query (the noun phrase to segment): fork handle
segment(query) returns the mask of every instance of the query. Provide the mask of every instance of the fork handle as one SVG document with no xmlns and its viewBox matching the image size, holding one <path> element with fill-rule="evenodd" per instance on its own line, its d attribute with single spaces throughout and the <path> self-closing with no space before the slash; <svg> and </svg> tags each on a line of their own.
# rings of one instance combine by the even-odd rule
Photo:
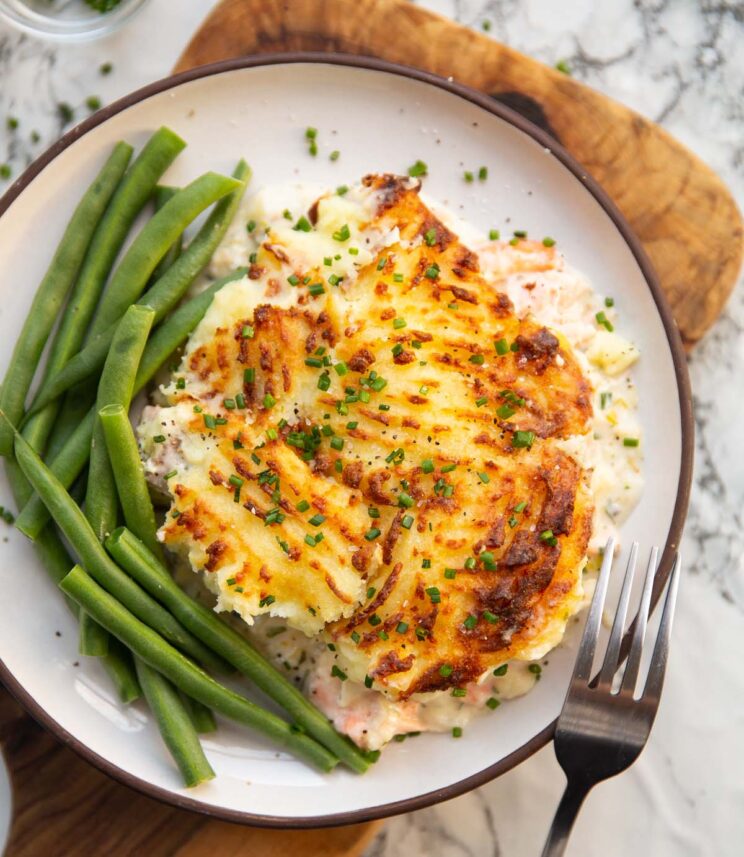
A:
<svg viewBox="0 0 744 857">
<path fill-rule="evenodd" d="M 564 853 L 570 834 L 582 804 L 593 784 L 574 780 L 569 780 L 557 809 L 541 857 L 561 857 Z"/>
</svg>

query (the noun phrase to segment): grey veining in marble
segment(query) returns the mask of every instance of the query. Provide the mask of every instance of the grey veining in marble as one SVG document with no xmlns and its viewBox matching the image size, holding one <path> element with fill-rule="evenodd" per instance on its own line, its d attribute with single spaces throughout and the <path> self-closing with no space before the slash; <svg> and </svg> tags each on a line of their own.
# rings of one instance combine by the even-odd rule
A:
<svg viewBox="0 0 744 857">
<path fill-rule="evenodd" d="M 662 857 L 732 857 L 744 851 L 744 674 L 740 659 L 744 634 L 744 326 L 744 292 L 739 287 L 717 326 L 698 347 L 690 362 L 696 408 L 697 431 L 694 493 L 683 547 L 686 563 L 667 685 L 652 740 L 637 764 L 626 774 L 597 788 L 587 801 L 568 851 L 572 857 L 639 855 Z M 566 59 L 575 76 L 659 122 L 722 174 L 741 203 L 744 198 L 744 3 L 727 0 L 489 0 L 427 0 L 422 4 L 479 29 L 487 20 L 490 36 L 548 63 Z M 18 35 L 0 25 L 0 163 L 9 162 L 15 174 L 64 129 L 57 104 L 70 103 L 79 119 L 86 113 L 85 97 L 96 94 L 105 102 L 166 73 L 200 19 L 213 4 L 207 0 L 180 0 L 177 19 L 168 0 L 153 0 L 127 29 L 101 42 L 75 47 L 49 46 Z M 538 855 L 564 780 L 549 746 L 516 769 L 483 788 L 448 803 L 389 821 L 365 857 L 480 857 L 484 855 Z M 97 69 L 105 60 L 114 63 L 113 73 L 102 77 Z M 19 129 L 7 130 L 4 116 L 18 116 Z M 30 141 L 32 129 L 41 135 L 38 144 Z"/>
</svg>

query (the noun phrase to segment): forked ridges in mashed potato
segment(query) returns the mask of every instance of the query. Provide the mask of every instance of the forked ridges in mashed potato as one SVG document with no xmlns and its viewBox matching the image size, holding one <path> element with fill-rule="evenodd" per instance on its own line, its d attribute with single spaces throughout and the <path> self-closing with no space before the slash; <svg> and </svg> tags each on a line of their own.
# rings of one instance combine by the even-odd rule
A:
<svg viewBox="0 0 744 857">
<path fill-rule="evenodd" d="M 582 573 L 586 560 L 633 504 L 641 487 L 635 391 L 627 373 L 638 352 L 612 329 L 617 310 L 603 305 L 585 280 L 565 264 L 558 247 L 527 239 L 489 241 L 421 197 L 415 180 L 372 175 L 344 194 L 326 193 L 316 202 L 266 189 L 253 197 L 214 258 L 215 275 L 247 263 L 249 275 L 222 289 L 186 348 L 180 367 L 164 390 L 165 404 L 147 409 L 139 430 L 149 473 L 173 501 L 160 535 L 169 548 L 184 555 L 217 598 L 217 609 L 234 611 L 249 624 L 266 615 L 282 617 L 284 630 L 265 642 L 277 652 L 289 646 L 297 656 L 284 655 L 290 670 L 312 661 L 307 690 L 340 728 L 364 746 L 376 747 L 400 733 L 449 728 L 529 687 L 539 673 L 538 661 L 561 640 L 568 620 L 583 604 Z"/>
</svg>

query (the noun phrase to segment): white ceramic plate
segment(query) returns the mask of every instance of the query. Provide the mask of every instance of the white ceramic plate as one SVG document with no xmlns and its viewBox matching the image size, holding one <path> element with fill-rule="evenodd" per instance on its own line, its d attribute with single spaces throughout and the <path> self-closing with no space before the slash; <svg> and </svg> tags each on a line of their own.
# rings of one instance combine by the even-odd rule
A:
<svg viewBox="0 0 744 857">
<path fill-rule="evenodd" d="M 229 172 L 241 155 L 254 167 L 254 186 L 296 178 L 336 186 L 375 171 L 404 171 L 418 158 L 430 166 L 425 190 L 483 230 L 525 228 L 532 234 L 554 236 L 573 265 L 589 276 L 600 293 L 614 295 L 626 332 L 643 353 L 636 374 L 644 432 L 646 488 L 623 533 L 647 546 L 667 543 L 666 574 L 670 550 L 677 542 L 686 507 L 691 461 L 690 398 L 681 346 L 643 252 L 608 199 L 549 138 L 486 98 L 428 75 L 373 62 L 306 55 L 230 62 L 157 83 L 113 105 L 75 129 L 19 179 L 0 204 L 0 366 L 5 365 L 36 286 L 78 198 L 118 138 L 140 145 L 162 123 L 174 128 L 190 144 L 166 176 L 167 183 L 183 184 L 208 168 Z M 165 800 L 233 820 L 264 824 L 302 826 L 350 822 L 412 809 L 462 793 L 508 769 L 547 741 L 562 702 L 575 651 L 576 633 L 554 654 L 535 690 L 470 725 L 458 741 L 447 735 L 428 735 L 386 748 L 379 763 L 361 778 L 342 770 L 323 776 L 226 722 L 204 742 L 217 779 L 195 790 L 185 791 L 143 706 L 121 708 L 96 660 L 78 657 L 76 626 L 21 535 L 9 529 L 2 542 L 0 641 L 3 679 L 35 716 L 94 763 L 126 783 Z M 462 172 L 487 164 L 488 182 L 465 184 Z M 318 127 L 319 157 L 308 157 L 304 129 Z M 0 486 L 0 503 L 8 504 L 10 495 L 4 483 Z M 327 155 L 334 148 L 343 154 L 335 163 Z"/>
</svg>

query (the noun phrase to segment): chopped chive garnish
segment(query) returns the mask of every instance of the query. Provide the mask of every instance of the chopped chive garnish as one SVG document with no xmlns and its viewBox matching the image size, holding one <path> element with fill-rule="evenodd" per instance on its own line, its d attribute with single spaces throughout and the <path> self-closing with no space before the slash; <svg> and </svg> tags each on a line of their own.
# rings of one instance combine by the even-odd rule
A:
<svg viewBox="0 0 744 857">
<path fill-rule="evenodd" d="M 300 278 L 296 275 L 292 273 L 287 279 L 289 283 L 293 286 L 297 286 L 300 282 Z"/>
<path fill-rule="evenodd" d="M 253 338 L 255 334 L 254 328 L 250 325 L 243 325 L 241 332 L 241 337 L 245 339 L 246 338 Z"/>
<path fill-rule="evenodd" d="M 164 435 L 157 435 L 153 437 L 153 442 L 157 443 L 161 443 L 165 442 L 166 438 Z"/>
<path fill-rule="evenodd" d="M 414 500 L 412 496 L 406 492 L 401 492 L 398 497 L 398 505 L 405 508 L 409 508 L 414 505 Z"/>
<path fill-rule="evenodd" d="M 603 411 L 612 400 L 612 392 L 600 392 L 600 407 Z"/>
<path fill-rule="evenodd" d="M 597 323 L 605 328 L 609 332 L 614 332 L 614 327 L 610 321 L 608 320 L 604 311 L 600 311 L 595 316 Z"/>
<path fill-rule="evenodd" d="M 512 437 L 512 446 L 515 448 L 530 448 L 534 442 L 535 438 L 534 432 L 528 431 L 515 431 Z"/>
<path fill-rule="evenodd" d="M 338 160 L 340 156 L 340 151 L 338 150 L 334 150 L 330 153 L 329 158 L 329 160 L 334 161 Z"/>
<path fill-rule="evenodd" d="M 494 346 L 496 351 L 498 355 L 502 356 L 506 355 L 509 351 L 509 346 L 507 340 L 502 338 L 494 342 Z"/>
<path fill-rule="evenodd" d="M 351 421 L 347 422 L 346 427 L 349 430 L 353 430 L 357 428 L 358 426 L 358 422 L 356 421 Z"/>
<path fill-rule="evenodd" d="M 489 623 L 494 625 L 498 621 L 498 617 L 490 611 L 486 610 L 482 614 L 483 619 Z"/>
<path fill-rule="evenodd" d="M 344 242 L 350 238 L 350 232 L 348 224 L 344 224 L 340 229 L 332 234 L 333 239 L 340 242 Z"/>
<path fill-rule="evenodd" d="M 370 518 L 376 519 L 380 517 L 380 510 L 375 507 L 368 507 L 368 514 Z"/>
<path fill-rule="evenodd" d="M 396 632 L 402 634 L 406 633 L 409 627 L 408 623 L 401 621 L 396 625 Z"/>
<path fill-rule="evenodd" d="M 401 526 L 405 529 L 411 529 L 414 522 L 413 516 L 409 515 L 404 515 L 401 521 Z"/>
<path fill-rule="evenodd" d="M 472 171 L 465 171 L 463 175 L 464 180 L 468 183 L 472 183 L 474 180 L 474 175 Z"/>
<path fill-rule="evenodd" d="M 255 220 L 252 219 L 247 222 L 246 227 L 247 232 L 251 233 L 255 230 L 256 226 L 257 225 Z"/>
<path fill-rule="evenodd" d="M 476 627 L 478 620 L 476 615 L 471 614 L 466 617 L 463 623 L 463 627 L 468 630 L 472 630 Z"/>
<path fill-rule="evenodd" d="M 542 242 L 544 246 L 549 248 L 554 246 L 556 242 L 553 238 L 549 237 L 544 237 L 542 241 Z"/>
<path fill-rule="evenodd" d="M 491 697 L 486 700 L 486 705 L 489 709 L 494 710 L 500 705 L 500 701 L 495 697 Z"/>
<path fill-rule="evenodd" d="M 422 471 L 425 473 L 431 473 L 434 471 L 435 467 L 432 459 L 424 459 L 421 464 Z"/>
<path fill-rule="evenodd" d="M 348 372 L 348 368 L 345 362 L 342 361 L 336 364 L 335 364 L 334 368 L 336 372 L 339 376 L 345 376 Z"/>
<path fill-rule="evenodd" d="M 492 230 L 489 230 L 489 240 L 496 241 L 494 240 L 499 240 L 500 236 L 500 234 L 499 230 L 494 229 L 490 229 Z"/>
<path fill-rule="evenodd" d="M 372 541 L 380 536 L 381 532 L 378 528 L 370 528 L 364 535 L 365 540 Z"/>
<path fill-rule="evenodd" d="M 324 391 L 328 391 L 330 387 L 331 382 L 329 374 L 326 372 L 320 375 L 317 385 L 318 389 Z"/>
<path fill-rule="evenodd" d="M 401 318 L 395 318 L 393 321 L 393 325 L 394 329 L 401 329 L 406 327 L 406 323 L 405 319 Z"/>
<path fill-rule="evenodd" d="M 514 229 L 513 234 L 515 238 L 523 238 L 521 239 L 527 238 L 528 234 L 526 230 L 515 230 Z"/>
<path fill-rule="evenodd" d="M 623 445 L 626 447 L 638 447 L 640 442 L 638 438 L 623 438 Z"/>
<path fill-rule="evenodd" d="M 476 565 L 476 560 L 473 556 L 468 556 L 464 562 L 464 567 L 470 570 L 474 569 Z"/>
<path fill-rule="evenodd" d="M 533 663 L 528 665 L 528 671 L 539 677 L 542 671 L 542 667 L 538 663 Z"/>
<path fill-rule="evenodd" d="M 381 624 L 382 620 L 377 613 L 373 613 L 369 618 L 369 624 L 374 627 Z"/>
<path fill-rule="evenodd" d="M 340 669 L 337 665 L 333 664 L 331 671 L 331 676 L 339 678 L 342 681 L 346 681 L 348 677 L 346 673 Z"/>
<path fill-rule="evenodd" d="M 490 482 L 490 478 L 488 474 L 485 472 L 479 472 L 477 473 L 478 477 L 482 483 L 486 484 Z"/>
<path fill-rule="evenodd" d="M 425 276 L 431 280 L 435 280 L 439 277 L 440 269 L 438 265 L 434 263 L 425 270 Z"/>
<path fill-rule="evenodd" d="M 344 448 L 345 442 L 343 439 L 337 436 L 331 437 L 330 444 L 331 448 L 337 451 L 341 451 Z"/>
<path fill-rule="evenodd" d="M 369 689 L 373 686 L 373 678 L 368 675 L 366 675 L 364 679 L 364 683 L 365 687 Z"/>
<path fill-rule="evenodd" d="M 480 408 L 488 403 L 488 398 L 486 397 L 481 397 L 475 400 L 475 402 L 476 406 Z"/>
<path fill-rule="evenodd" d="M 477 365 L 481 365 L 485 362 L 485 358 L 483 354 L 477 353 L 479 354 L 474 354 L 469 357 L 469 362 Z"/>
<path fill-rule="evenodd" d="M 430 569 L 431 567 L 431 560 L 429 559 L 423 559 L 422 562 L 422 568 L 425 569 Z"/>
<path fill-rule="evenodd" d="M 466 697 L 467 691 L 463 688 L 453 688 L 451 695 L 454 697 Z M 453 730 L 453 736 L 455 733 L 455 729 L 459 730 L 459 734 L 454 737 L 460 737 L 462 733 L 462 729 L 456 726 Z"/>
<path fill-rule="evenodd" d="M 404 281 L 404 277 L 402 273 L 394 273 L 393 276 L 393 281 L 397 283 L 401 283 Z"/>
<path fill-rule="evenodd" d="M 297 511 L 302 512 L 300 513 L 307 511 L 310 507 L 310 503 L 304 499 L 297 503 L 295 507 Z"/>
<path fill-rule="evenodd" d="M 359 634 L 355 631 L 353 631 L 350 636 L 353 642 L 358 644 L 360 642 L 361 638 Z"/>
<path fill-rule="evenodd" d="M 312 232 L 312 225 L 308 219 L 303 214 L 297 221 L 293 228 L 295 230 L 293 231 Z"/>
<path fill-rule="evenodd" d="M 214 416 L 207 414 L 203 414 L 203 420 L 205 425 L 208 429 L 212 430 L 216 428 L 216 422 Z"/>
<path fill-rule="evenodd" d="M 509 405 L 505 404 L 497 408 L 496 412 L 499 418 L 506 420 L 513 416 L 517 411 Z"/>
<path fill-rule="evenodd" d="M 263 406 L 267 409 L 271 409 L 276 403 L 276 399 L 270 393 L 266 393 L 263 400 Z"/>
<path fill-rule="evenodd" d="M 478 175 L 478 179 L 481 181 L 485 181 L 488 176 L 488 171 L 487 167 L 483 166 L 479 168 Z"/>
<path fill-rule="evenodd" d="M 611 308 L 614 307 L 614 298 L 610 297 L 606 297 L 604 300 L 604 303 L 607 308 Z"/>
<path fill-rule="evenodd" d="M 441 597 L 440 590 L 436 587 L 429 587 L 424 590 L 429 597 L 432 603 L 441 603 Z"/>
<path fill-rule="evenodd" d="M 453 667 L 449 664 L 443 664 L 439 669 L 439 674 L 443 677 L 449 677 L 453 671 Z"/>
<path fill-rule="evenodd" d="M 372 598 L 376 592 L 377 591 L 375 587 L 371 586 L 367 589 L 366 593 L 366 597 L 368 600 Z"/>
<path fill-rule="evenodd" d="M 447 579 L 455 579 L 457 574 L 456 569 L 452 568 L 446 568 L 444 571 L 444 577 Z"/>
<path fill-rule="evenodd" d="M 451 472 L 455 470 L 457 465 L 454 463 L 448 463 L 450 464 L 443 465 L 441 468 L 442 473 L 447 473 Z"/>
<path fill-rule="evenodd" d="M 433 246 L 436 242 L 436 231 L 433 227 L 424 234 L 424 240 L 427 246 Z"/>
<path fill-rule="evenodd" d="M 321 525 L 326 519 L 324 515 L 317 513 L 311 517 L 307 522 L 312 525 L 317 527 Z"/>
<path fill-rule="evenodd" d="M 251 367 L 245 369 L 243 375 L 244 383 L 249 384 L 253 384 L 255 381 L 255 368 Z"/>
<path fill-rule="evenodd" d="M 453 738 L 458 738 L 462 737 L 463 732 L 462 727 L 457 726 L 452 728 L 452 734 Z M 456 694 L 454 689 L 452 695 L 455 696 L 465 695 L 465 691 L 461 694 Z"/>
<path fill-rule="evenodd" d="M 499 677 L 503 676 L 507 673 L 508 669 L 508 664 L 504 664 L 493 670 L 493 675 Z"/>
<path fill-rule="evenodd" d="M 421 160 L 416 160 L 416 162 L 408 168 L 408 175 L 412 177 L 420 177 L 428 175 L 428 168 L 425 162 Z"/>
<path fill-rule="evenodd" d="M 384 268 L 387 262 L 387 257 L 383 256 L 378 260 L 377 266 L 377 270 L 380 271 Z"/>
<path fill-rule="evenodd" d="M 171 478 L 176 475 L 177 475 L 177 470 L 171 470 L 171 471 L 165 474 L 164 479 L 167 480 Z"/>
<path fill-rule="evenodd" d="M 325 293 L 325 289 L 323 283 L 316 283 L 309 285 L 308 290 L 309 294 L 313 296 L 318 296 L 321 294 Z"/>
</svg>

